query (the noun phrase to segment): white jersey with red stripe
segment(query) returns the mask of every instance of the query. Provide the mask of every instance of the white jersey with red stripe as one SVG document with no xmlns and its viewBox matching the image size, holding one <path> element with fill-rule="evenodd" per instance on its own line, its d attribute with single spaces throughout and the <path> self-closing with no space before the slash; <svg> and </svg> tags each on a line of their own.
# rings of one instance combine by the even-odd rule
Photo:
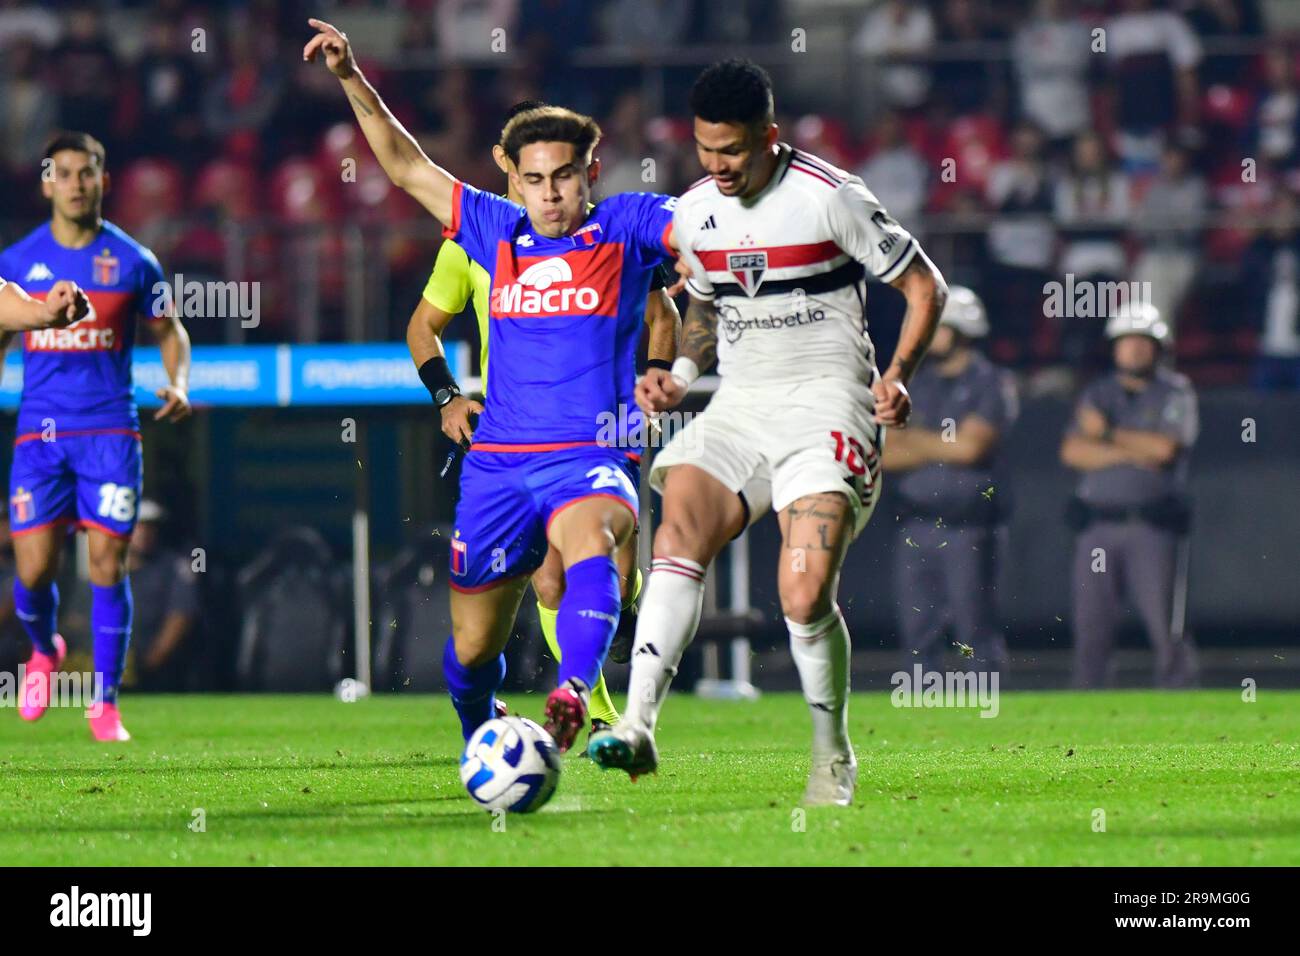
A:
<svg viewBox="0 0 1300 956">
<path fill-rule="evenodd" d="M 875 376 L 875 357 L 866 322 L 866 272 L 887 283 L 902 273 L 918 249 L 908 232 L 890 216 L 860 178 L 807 153 L 781 143 L 772 181 L 756 196 L 745 200 L 721 194 L 710 177 L 695 184 L 678 200 L 673 227 L 677 246 L 694 273 L 686 282 L 691 295 L 713 301 L 718 313 L 718 371 L 726 386 L 802 384 L 814 379 L 870 386 Z"/>
</svg>

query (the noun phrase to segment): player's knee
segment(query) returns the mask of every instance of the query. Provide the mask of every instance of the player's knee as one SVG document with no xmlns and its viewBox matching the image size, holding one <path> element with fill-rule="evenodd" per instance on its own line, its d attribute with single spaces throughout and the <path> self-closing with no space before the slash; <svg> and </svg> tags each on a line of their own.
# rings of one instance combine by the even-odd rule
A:
<svg viewBox="0 0 1300 956">
<path fill-rule="evenodd" d="M 56 579 L 56 570 L 53 560 L 46 562 L 18 566 L 17 576 L 25 588 L 31 589 L 46 587 Z"/>
<path fill-rule="evenodd" d="M 666 516 L 655 532 L 653 549 L 655 557 L 684 557 L 707 564 L 709 556 L 704 553 L 705 549 L 698 527 L 679 516 Z"/>
<path fill-rule="evenodd" d="M 562 568 L 558 568 L 554 573 L 549 566 L 544 566 L 532 577 L 532 585 L 538 601 L 542 606 L 551 609 L 557 609 L 564 595 L 564 580 Z"/>
<path fill-rule="evenodd" d="M 454 647 L 456 659 L 460 665 L 466 668 L 473 669 L 480 667 L 488 663 L 499 655 L 499 651 L 493 653 L 489 641 L 477 639 L 473 636 L 463 637 L 457 633 L 454 637 Z"/>
<path fill-rule="evenodd" d="M 798 623 L 806 624 L 817 621 L 831 613 L 834 603 L 832 595 L 824 583 L 809 579 L 802 579 L 791 582 L 783 583 L 780 590 L 780 596 L 783 613 L 788 618 Z"/>
<path fill-rule="evenodd" d="M 114 552 L 105 554 L 91 555 L 89 572 L 92 584 L 102 587 L 110 587 L 121 583 L 127 576 L 126 558 L 125 553 L 120 554 Z"/>
</svg>

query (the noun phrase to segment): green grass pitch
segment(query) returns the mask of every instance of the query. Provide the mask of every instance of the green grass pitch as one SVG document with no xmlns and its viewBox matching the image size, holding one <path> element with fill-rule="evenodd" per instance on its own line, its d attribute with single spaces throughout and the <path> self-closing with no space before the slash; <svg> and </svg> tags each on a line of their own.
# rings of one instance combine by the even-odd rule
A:
<svg viewBox="0 0 1300 956">
<path fill-rule="evenodd" d="M 850 718 L 861 770 L 854 807 L 796 810 L 806 775 L 808 726 L 804 703 L 794 694 L 768 694 L 756 703 L 710 702 L 679 694 L 668 702 L 660 727 L 661 770 L 635 784 L 570 755 L 553 801 L 538 815 L 504 817 L 504 832 L 464 794 L 456 774 L 459 734 L 445 698 L 378 697 L 347 705 L 325 696 L 127 697 L 123 709 L 135 740 L 115 747 L 91 743 L 79 711 L 54 709 L 38 725 L 25 725 L 11 708 L 0 712 L 0 864 L 77 865 L 181 864 L 264 865 L 481 864 L 707 865 L 792 864 L 1296 865 L 1300 855 L 1300 693 L 1262 691 L 1251 704 L 1233 692 L 1004 693 L 997 718 L 980 718 L 974 709 L 894 709 L 886 693 L 855 695 Z M 539 695 L 515 695 L 510 705 L 536 719 L 543 701 Z M 1105 832 L 1095 832 L 1096 811 L 1105 811 Z"/>
</svg>

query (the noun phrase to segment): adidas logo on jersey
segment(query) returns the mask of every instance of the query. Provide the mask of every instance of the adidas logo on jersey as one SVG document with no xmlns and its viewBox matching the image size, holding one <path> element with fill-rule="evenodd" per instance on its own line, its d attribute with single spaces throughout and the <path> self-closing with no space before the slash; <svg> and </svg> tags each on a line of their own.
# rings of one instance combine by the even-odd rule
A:
<svg viewBox="0 0 1300 956">
<path fill-rule="evenodd" d="M 507 315 L 559 315 L 595 311 L 600 302 L 600 295 L 596 289 L 587 286 L 575 287 L 565 285 L 574 281 L 571 265 L 563 257 L 552 257 L 530 265 L 520 274 L 516 282 L 494 289 L 491 294 L 491 309 L 494 314 Z"/>
<path fill-rule="evenodd" d="M 700 226 L 700 231 L 715 229 L 717 228 L 714 216 L 710 215 Z"/>
<path fill-rule="evenodd" d="M 32 265 L 24 279 L 25 282 L 46 281 L 55 279 L 53 274 L 47 265 L 41 261 Z"/>
</svg>

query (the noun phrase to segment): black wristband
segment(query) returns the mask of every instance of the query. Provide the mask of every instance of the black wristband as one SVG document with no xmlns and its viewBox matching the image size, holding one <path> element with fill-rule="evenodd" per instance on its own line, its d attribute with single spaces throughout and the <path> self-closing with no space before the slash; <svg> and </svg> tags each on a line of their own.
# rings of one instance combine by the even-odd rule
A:
<svg viewBox="0 0 1300 956">
<path fill-rule="evenodd" d="M 646 364 L 647 366 L 647 370 L 653 368 L 671 371 L 672 367 L 672 363 L 666 360 L 660 359 L 649 359 Z"/>
<path fill-rule="evenodd" d="M 460 394 L 460 390 L 444 356 L 436 356 L 426 361 L 418 370 L 419 377 L 437 404 L 440 391 L 445 393 L 449 391 L 454 394 Z"/>
</svg>

